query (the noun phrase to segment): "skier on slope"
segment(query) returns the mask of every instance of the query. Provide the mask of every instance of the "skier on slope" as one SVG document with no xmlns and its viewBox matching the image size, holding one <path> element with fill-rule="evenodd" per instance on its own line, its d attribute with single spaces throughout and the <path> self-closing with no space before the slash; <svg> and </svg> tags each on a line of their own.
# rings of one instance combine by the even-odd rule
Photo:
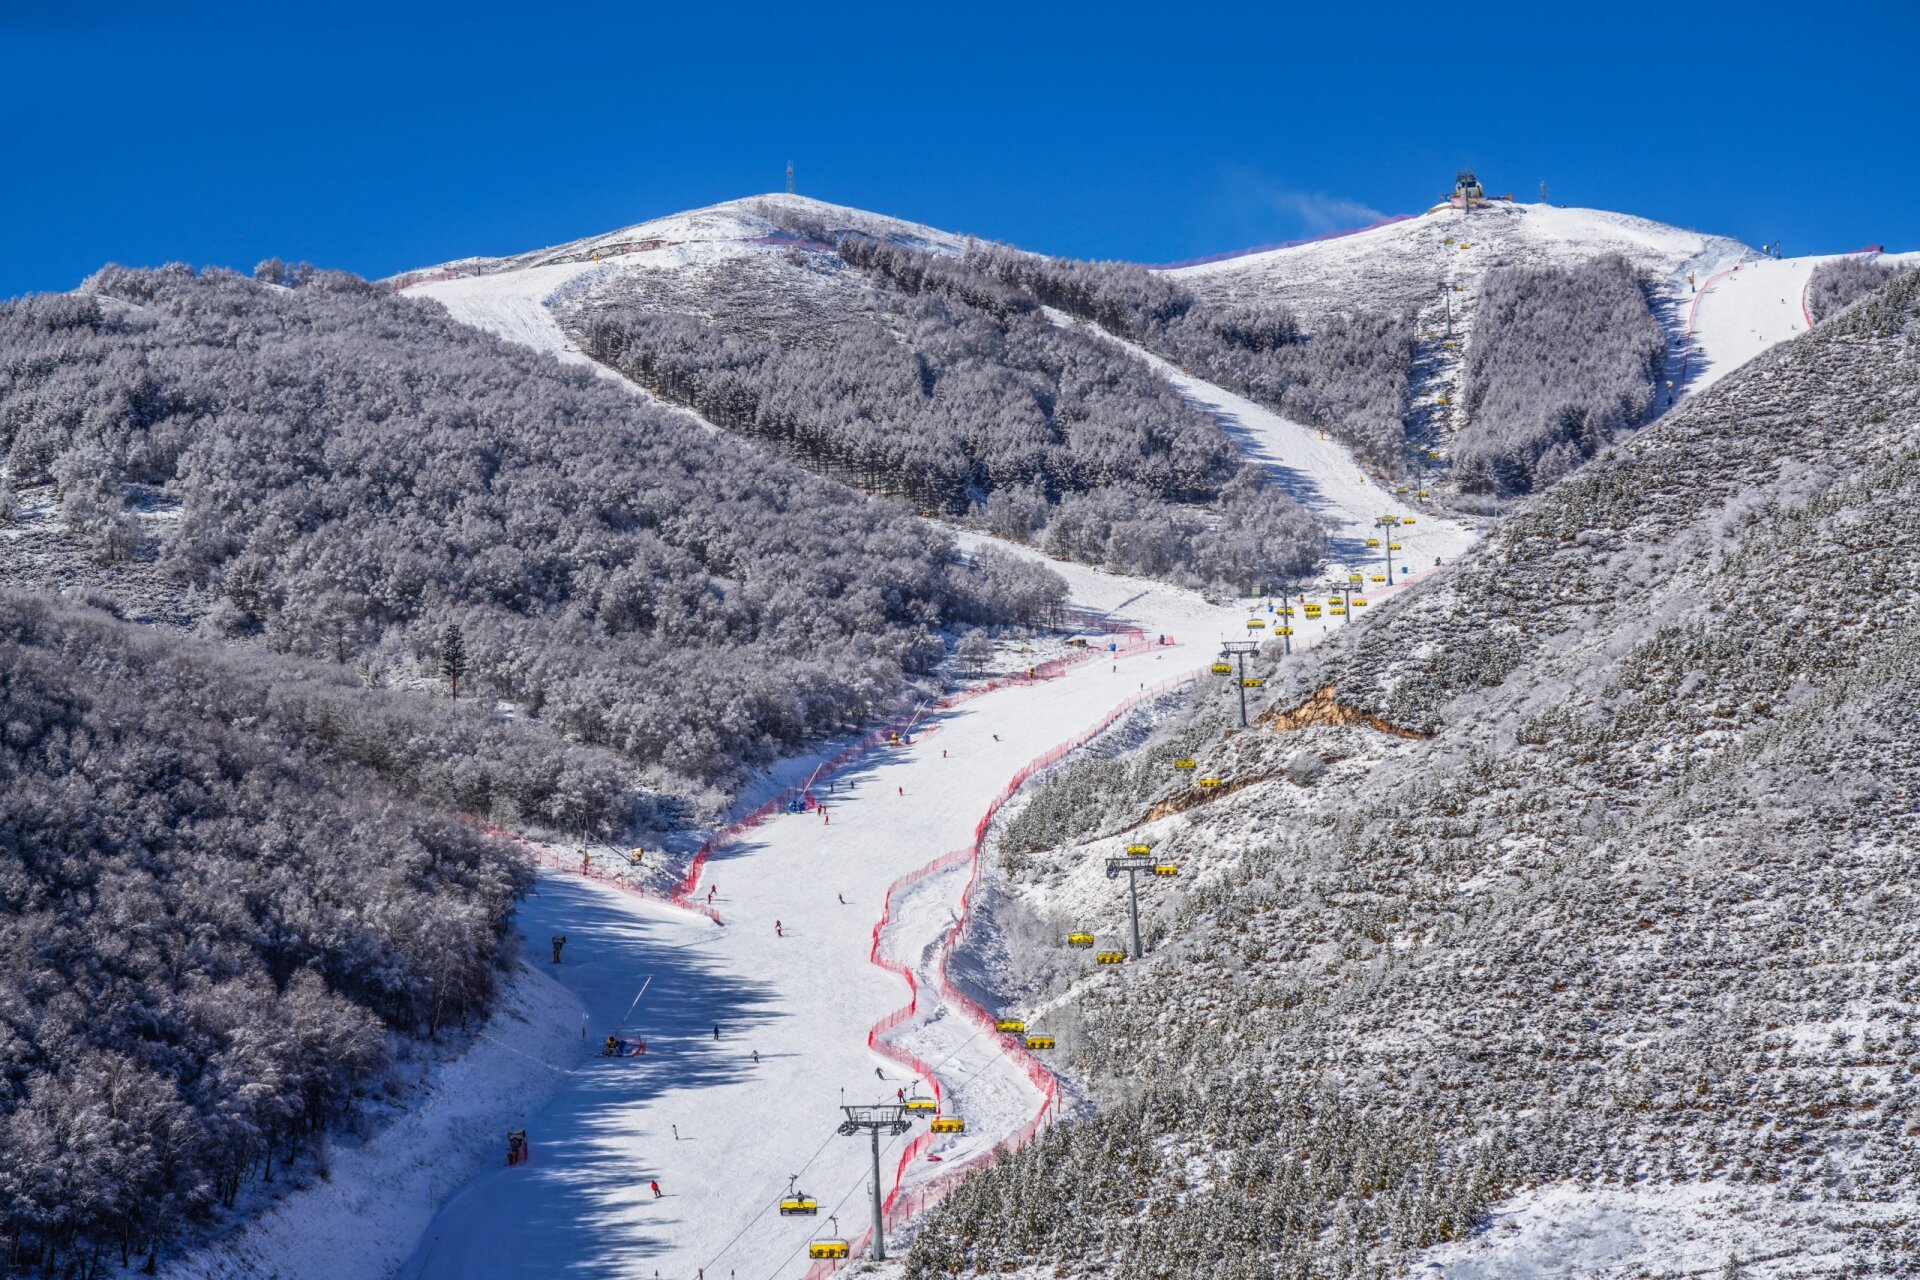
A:
<svg viewBox="0 0 1920 1280">
<path fill-rule="evenodd" d="M 775 925 L 777 938 L 783 938 L 783 929 L 781 921 L 776 919 Z"/>
<path fill-rule="evenodd" d="M 717 1023 L 713 1028 L 713 1040 L 718 1041 L 720 1037 L 720 1029 Z"/>
<path fill-rule="evenodd" d="M 657 1181 L 658 1180 L 650 1181 L 650 1189 L 654 1198 L 662 1198 L 663 1194 Z"/>
<path fill-rule="evenodd" d="M 717 885 L 710 884 L 707 899 L 709 907 L 712 904 Z"/>
</svg>

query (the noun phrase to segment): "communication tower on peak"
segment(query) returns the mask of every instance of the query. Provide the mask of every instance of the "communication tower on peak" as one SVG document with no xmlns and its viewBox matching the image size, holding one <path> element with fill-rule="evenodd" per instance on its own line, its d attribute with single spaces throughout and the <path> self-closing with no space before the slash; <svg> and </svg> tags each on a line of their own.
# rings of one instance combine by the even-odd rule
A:
<svg viewBox="0 0 1920 1280">
<path fill-rule="evenodd" d="M 786 166 L 786 192 L 789 196 L 795 194 L 795 186 L 794 167 L 790 159 Z"/>
</svg>

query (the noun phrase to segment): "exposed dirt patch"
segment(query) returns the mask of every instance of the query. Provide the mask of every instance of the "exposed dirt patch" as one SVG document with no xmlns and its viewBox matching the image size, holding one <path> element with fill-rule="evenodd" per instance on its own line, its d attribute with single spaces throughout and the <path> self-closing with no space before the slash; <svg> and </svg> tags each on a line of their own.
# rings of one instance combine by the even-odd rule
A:
<svg viewBox="0 0 1920 1280">
<path fill-rule="evenodd" d="M 1259 717 L 1257 723 L 1274 732 L 1284 732 L 1318 726 L 1365 726 L 1390 735 L 1410 740 L 1424 740 L 1428 735 L 1396 725 L 1338 700 L 1336 687 L 1329 685 L 1320 689 L 1304 702 L 1289 710 L 1283 711 L 1277 707 L 1270 708 Z"/>
</svg>

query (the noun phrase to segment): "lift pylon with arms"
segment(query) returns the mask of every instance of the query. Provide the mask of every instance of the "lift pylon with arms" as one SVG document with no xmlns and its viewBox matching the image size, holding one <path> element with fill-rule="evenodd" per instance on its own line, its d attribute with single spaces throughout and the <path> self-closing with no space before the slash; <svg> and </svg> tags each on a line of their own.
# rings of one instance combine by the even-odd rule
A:
<svg viewBox="0 0 1920 1280">
<path fill-rule="evenodd" d="M 1139 874 L 1170 875 L 1177 873 L 1177 864 L 1159 861 L 1152 857 L 1149 846 L 1130 846 L 1130 852 L 1126 856 L 1109 857 L 1106 862 L 1106 872 L 1109 879 L 1115 879 L 1124 874 L 1128 876 L 1133 955 L 1136 960 L 1142 958 L 1143 950 L 1139 925 L 1137 884 Z M 1131 848 L 1149 849 L 1146 854 L 1133 854 Z"/>
<path fill-rule="evenodd" d="M 880 1136 L 883 1131 L 893 1137 L 905 1133 L 912 1127 L 903 1103 L 872 1105 L 842 1105 L 844 1119 L 837 1129 L 841 1136 L 855 1137 L 864 1132 L 870 1136 L 872 1147 L 872 1191 L 874 1260 L 882 1262 L 886 1259 L 880 1159 Z"/>
</svg>

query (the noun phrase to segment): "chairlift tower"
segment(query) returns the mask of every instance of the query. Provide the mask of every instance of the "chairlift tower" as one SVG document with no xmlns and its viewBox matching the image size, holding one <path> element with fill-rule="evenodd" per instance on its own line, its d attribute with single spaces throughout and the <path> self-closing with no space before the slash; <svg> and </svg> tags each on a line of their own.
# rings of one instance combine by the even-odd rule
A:
<svg viewBox="0 0 1920 1280">
<path fill-rule="evenodd" d="M 1137 961 L 1144 956 L 1139 923 L 1137 882 L 1139 873 L 1157 874 L 1172 874 L 1172 864 L 1158 863 L 1145 845 L 1132 845 L 1126 855 L 1109 857 L 1106 861 L 1106 872 L 1109 879 L 1116 879 L 1123 874 L 1128 876 L 1133 955 Z"/>
<path fill-rule="evenodd" d="M 789 160 L 786 166 L 786 194 L 790 195 L 795 195 L 795 180 L 793 163 Z"/>
<path fill-rule="evenodd" d="M 870 1105 L 842 1105 L 846 1117 L 838 1127 L 838 1135 L 852 1137 L 864 1132 L 870 1134 L 873 1170 L 871 1187 L 872 1191 L 874 1260 L 885 1261 L 883 1204 L 881 1191 L 880 1136 L 883 1131 L 892 1137 L 909 1132 L 911 1122 L 903 1103 Z"/>
<path fill-rule="evenodd" d="M 1221 659 L 1234 659 L 1237 663 L 1237 678 L 1239 682 L 1239 705 L 1240 725 L 1243 729 L 1248 726 L 1244 661 L 1249 654 L 1256 654 L 1261 646 L 1255 641 L 1223 641 L 1221 649 Z"/>
<path fill-rule="evenodd" d="M 1374 526 L 1380 530 L 1381 535 L 1380 539 L 1386 562 L 1386 585 L 1391 588 L 1395 582 L 1392 569 L 1393 536 L 1400 527 L 1402 522 L 1400 517 L 1389 515 L 1383 515 L 1374 520 Z"/>
</svg>

